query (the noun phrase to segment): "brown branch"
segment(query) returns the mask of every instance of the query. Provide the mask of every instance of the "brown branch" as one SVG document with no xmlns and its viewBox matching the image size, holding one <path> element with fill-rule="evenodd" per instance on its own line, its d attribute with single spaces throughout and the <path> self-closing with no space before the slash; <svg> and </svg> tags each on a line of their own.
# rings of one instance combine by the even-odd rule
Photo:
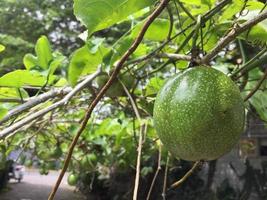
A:
<svg viewBox="0 0 267 200">
<path fill-rule="evenodd" d="M 259 80 L 257 84 L 244 99 L 244 101 L 246 101 L 252 97 L 259 89 L 260 87 L 267 77 L 267 69 L 266 69 L 264 74 L 260 80 Z"/>
<path fill-rule="evenodd" d="M 201 163 L 201 161 L 196 161 L 191 169 L 179 180 L 171 185 L 170 189 L 173 189 L 178 187 L 190 176 L 191 176 L 194 171 Z"/>
<path fill-rule="evenodd" d="M 208 64 L 210 61 L 212 59 L 226 46 L 231 42 L 239 35 L 255 25 L 260 22 L 266 19 L 267 17 L 267 10 L 266 10 L 254 18 L 250 20 L 249 20 L 242 24 L 237 26 L 237 27 L 231 29 L 227 35 L 219 41 L 219 42 L 211 51 L 211 52 L 204 57 L 201 62 L 204 64 Z"/>
<path fill-rule="evenodd" d="M 106 84 L 105 84 L 91 104 L 89 106 L 83 119 L 80 127 L 72 141 L 71 146 L 70 144 L 69 150 L 62 169 L 56 183 L 51 192 L 49 196 L 48 200 L 53 200 L 58 188 L 67 169 L 75 146 L 81 134 L 85 128 L 90 117 L 92 112 L 98 103 L 112 84 L 116 78 L 124 64 L 129 57 L 137 48 L 142 41 L 145 34 L 147 30 L 151 24 L 160 14 L 164 9 L 167 5 L 170 0 L 162 0 L 161 2 L 151 15 L 149 16 L 141 30 L 139 34 L 131 46 L 125 53 L 121 58 L 117 64 L 114 70 Z"/>
</svg>

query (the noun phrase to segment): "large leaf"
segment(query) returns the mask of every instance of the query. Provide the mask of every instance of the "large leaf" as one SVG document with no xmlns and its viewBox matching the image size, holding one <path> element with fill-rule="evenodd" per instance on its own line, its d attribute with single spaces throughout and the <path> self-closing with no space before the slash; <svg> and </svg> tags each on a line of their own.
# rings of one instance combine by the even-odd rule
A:
<svg viewBox="0 0 267 200">
<path fill-rule="evenodd" d="M 0 87 L 16 87 L 18 88 L 24 86 L 40 86 L 40 87 L 46 84 L 47 82 L 47 77 L 43 75 L 42 75 L 38 72 L 34 71 L 22 70 L 17 70 L 6 74 L 0 78 Z M 54 76 L 52 77 L 50 77 L 48 84 L 53 83 L 54 80 L 55 82 L 56 77 Z"/>
<path fill-rule="evenodd" d="M 86 45 L 75 51 L 71 59 L 69 66 L 68 75 L 68 79 L 72 86 L 74 86 L 77 82 L 78 78 L 82 75 L 93 73 L 95 72 L 99 64 L 101 64 L 104 55 L 106 54 L 107 50 L 103 45 L 86 44 Z"/>
<path fill-rule="evenodd" d="M 144 22 L 140 22 L 132 28 L 131 33 L 128 35 L 126 34 L 121 37 L 116 43 L 111 50 L 110 54 L 111 58 L 108 63 L 109 65 L 113 65 L 115 61 L 117 61 L 129 48 L 132 44 L 135 38 L 136 38 L 144 24 Z M 156 19 L 150 26 L 146 32 L 144 38 L 148 40 L 155 41 L 162 41 L 167 38 L 169 32 L 170 24 L 169 20 L 163 19 Z M 143 43 L 141 43 L 134 53 L 133 56 L 141 56 L 147 54 L 148 47 Z M 173 33 L 174 33 L 176 29 L 174 27 Z"/>
<path fill-rule="evenodd" d="M 142 1 L 138 0 L 74 0 L 74 12 L 76 16 L 81 22 L 87 26 L 88 30 L 88 35 L 90 35 L 94 32 L 108 27 L 114 24 L 122 21 L 128 16 L 146 7 L 151 5 L 157 1 L 155 0 L 146 0 Z"/>
<path fill-rule="evenodd" d="M 50 44 L 46 36 L 41 36 L 38 40 L 35 47 L 35 51 L 38 59 L 38 63 L 41 68 L 46 69 L 49 67 L 49 64 L 53 58 L 51 49 Z"/>
</svg>

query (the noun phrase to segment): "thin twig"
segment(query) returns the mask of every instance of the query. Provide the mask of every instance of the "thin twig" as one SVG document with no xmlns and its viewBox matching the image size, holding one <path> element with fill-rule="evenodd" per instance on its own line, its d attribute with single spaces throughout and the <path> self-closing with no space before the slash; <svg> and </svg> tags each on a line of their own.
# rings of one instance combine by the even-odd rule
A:
<svg viewBox="0 0 267 200">
<path fill-rule="evenodd" d="M 169 6 L 167 6 L 167 10 L 169 15 L 170 25 L 169 32 L 168 33 L 167 40 L 170 40 L 173 30 L 174 20 L 171 7 Z"/>
<path fill-rule="evenodd" d="M 267 11 L 265 11 L 260 14 L 252 19 L 247 21 L 244 23 L 234 28 L 233 27 L 226 36 L 220 40 L 216 46 L 212 49 L 210 53 L 209 53 L 202 59 L 202 63 L 206 64 L 210 62 L 210 60 L 214 58 L 221 50 L 231 42 L 239 35 L 244 32 L 248 29 L 252 27 L 258 23 L 266 19 L 267 17 Z"/>
<path fill-rule="evenodd" d="M 119 79 L 120 84 L 122 85 L 125 92 L 130 100 L 132 106 L 136 116 L 139 122 L 140 126 L 140 131 L 139 136 L 138 147 L 137 149 L 138 153 L 136 167 L 135 185 L 134 187 L 133 200 L 137 200 L 137 197 L 139 185 L 140 174 L 141 158 L 142 149 L 143 141 L 143 135 L 145 131 L 146 133 L 146 125 L 142 123 L 141 117 L 136 104 L 134 100 L 126 87 Z"/>
<path fill-rule="evenodd" d="M 35 120 L 51 111 L 56 109 L 67 104 L 76 94 L 84 88 L 92 81 L 101 73 L 101 70 L 99 68 L 95 73 L 88 76 L 85 80 L 80 83 L 69 93 L 61 100 L 47 107 L 32 114 L 17 122 L 6 128 L 0 132 L 0 139 L 6 138 L 8 136 L 20 128 L 32 121 Z"/>
<path fill-rule="evenodd" d="M 229 77 L 232 77 L 236 79 L 241 78 L 239 77 L 235 77 L 238 73 L 242 73 L 241 74 L 240 76 L 246 73 L 247 73 L 248 69 L 249 67 L 250 69 L 251 64 L 255 62 L 256 60 L 260 59 L 261 56 L 266 53 L 267 49 L 266 47 L 264 48 L 252 58 L 248 61 L 242 64 L 244 65 L 241 67 L 230 75 L 232 76 Z"/>
<path fill-rule="evenodd" d="M 252 97 L 258 90 L 267 77 L 267 69 L 266 69 L 264 74 L 260 80 L 259 80 L 257 84 L 244 99 L 244 101 L 246 101 Z"/>
<path fill-rule="evenodd" d="M 162 194 L 163 200 L 166 200 L 166 195 L 167 181 L 168 171 L 169 159 L 169 155 L 168 153 L 165 167 L 164 176 L 164 180 Z"/>
<path fill-rule="evenodd" d="M 139 184 L 140 175 L 141 159 L 142 150 L 143 138 L 143 134 L 146 132 L 147 128 L 147 124 L 141 124 L 140 129 L 139 139 L 138 143 L 138 147 L 137 152 L 138 152 L 136 164 L 136 170 L 135 183 L 133 196 L 133 200 L 137 200 Z"/>
<path fill-rule="evenodd" d="M 170 189 L 173 189 L 178 187 L 190 176 L 191 176 L 194 171 L 201 163 L 201 161 L 196 161 L 191 169 L 179 180 L 171 185 Z"/>
<path fill-rule="evenodd" d="M 23 103 L 27 101 L 28 100 L 23 99 L 23 101 L 19 98 L 0 98 L 0 102 L 9 103 Z"/>
<path fill-rule="evenodd" d="M 142 41 L 145 34 L 147 30 L 151 24 L 156 18 L 164 9 L 167 5 L 169 1 L 170 0 L 162 0 L 161 2 L 151 15 L 148 17 L 144 25 L 139 33 L 137 37 L 131 46 L 125 53 L 121 58 L 114 69 L 114 70 L 106 84 L 103 87 L 89 106 L 83 119 L 80 127 L 72 141 L 72 142 L 69 148 L 68 153 L 66 158 L 62 169 L 56 183 L 51 192 L 49 196 L 48 200 L 53 200 L 58 188 L 67 169 L 69 165 L 75 145 L 77 144 L 79 138 L 86 126 L 88 121 L 90 118 L 91 114 L 96 106 L 102 98 L 106 92 L 112 84 L 116 78 L 124 64 L 129 57 L 137 48 Z"/>
<path fill-rule="evenodd" d="M 159 172 L 161 169 L 161 145 L 159 145 L 158 156 L 158 164 L 157 169 L 154 176 L 151 184 L 150 187 L 146 200 L 149 200 L 150 196 L 152 191 L 157 177 Z"/>
</svg>

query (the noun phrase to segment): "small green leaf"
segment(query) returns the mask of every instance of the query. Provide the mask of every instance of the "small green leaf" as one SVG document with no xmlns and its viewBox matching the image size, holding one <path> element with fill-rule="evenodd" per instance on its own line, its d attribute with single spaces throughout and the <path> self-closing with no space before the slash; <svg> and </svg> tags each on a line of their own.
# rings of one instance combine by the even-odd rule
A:
<svg viewBox="0 0 267 200">
<path fill-rule="evenodd" d="M 114 24 L 122 21 L 126 19 L 130 15 L 146 7 L 153 5 L 157 0 L 147 0 L 143 1 L 137 0 L 84 0 L 74 0 L 74 13 L 81 22 L 87 26 L 88 30 L 88 35 L 90 36 L 94 32 L 108 27 Z"/>
<path fill-rule="evenodd" d="M 38 61 L 37 57 L 33 56 L 35 55 L 30 54 L 26 54 L 23 59 L 23 62 L 26 69 L 29 70 L 36 67 L 37 65 L 38 67 Z"/>
<path fill-rule="evenodd" d="M 107 52 L 107 50 L 103 45 L 99 46 L 98 43 L 97 52 L 95 46 L 95 45 L 91 43 L 92 44 L 87 44 L 74 52 L 69 65 L 68 75 L 68 79 L 72 86 L 74 86 L 77 82 L 78 78 L 82 75 L 94 73 L 99 65 L 101 64 L 103 57 Z"/>
<path fill-rule="evenodd" d="M 62 65 L 62 64 L 66 58 L 65 56 L 59 56 L 57 57 L 50 63 L 49 68 L 49 74 L 48 74 L 49 76 L 54 74 L 54 73 L 59 66 Z"/>
<path fill-rule="evenodd" d="M 144 37 L 146 39 L 156 41 L 161 41 L 167 38 L 169 32 L 170 26 L 170 21 L 166 19 L 156 19 L 150 26 L 147 31 Z M 134 38 L 138 35 L 140 31 L 143 26 L 144 22 L 141 22 L 134 28 L 131 34 L 132 37 Z"/>
<path fill-rule="evenodd" d="M 20 94 L 17 88 L 16 88 L 0 87 L 0 99 L 15 98 L 20 98 L 22 96 L 23 98 L 27 98 L 29 97 L 27 93 L 24 89 L 20 89 Z"/>
<path fill-rule="evenodd" d="M 4 51 L 5 50 L 5 46 L 4 46 L 0 44 L 0 52 Z"/>
<path fill-rule="evenodd" d="M 17 70 L 6 74 L 0 78 L 0 86 L 3 87 L 16 87 L 18 88 L 24 86 L 40 86 L 40 87 L 46 84 L 47 80 L 46 76 L 42 75 L 39 72 L 35 71 L 21 70 Z M 48 84 L 55 82 L 56 76 L 52 76 L 54 77 L 51 77 Z"/>
<path fill-rule="evenodd" d="M 164 82 L 164 80 L 157 77 L 153 77 L 153 79 L 152 77 L 146 87 L 146 96 L 149 96 L 157 94 L 157 93 L 163 84 Z"/>
<path fill-rule="evenodd" d="M 35 51 L 38 59 L 38 63 L 41 68 L 46 69 L 49 67 L 49 64 L 53 58 L 52 55 L 52 53 L 49 41 L 46 36 L 41 36 L 38 40 L 35 47 Z"/>
</svg>

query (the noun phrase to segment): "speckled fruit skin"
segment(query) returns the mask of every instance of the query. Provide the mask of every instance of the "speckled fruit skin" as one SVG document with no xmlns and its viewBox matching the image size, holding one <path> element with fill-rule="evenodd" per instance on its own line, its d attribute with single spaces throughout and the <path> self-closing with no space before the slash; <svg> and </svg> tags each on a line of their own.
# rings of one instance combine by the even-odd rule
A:
<svg viewBox="0 0 267 200">
<path fill-rule="evenodd" d="M 245 110 L 243 101 L 239 89 L 231 79 L 220 71 L 212 68 L 200 66 L 186 70 L 168 80 L 157 95 L 154 107 L 154 126 L 161 141 L 172 154 L 176 157 L 185 160 L 193 161 L 202 160 L 213 160 L 218 158 L 231 150 L 238 140 L 244 128 L 245 116 Z"/>
</svg>

